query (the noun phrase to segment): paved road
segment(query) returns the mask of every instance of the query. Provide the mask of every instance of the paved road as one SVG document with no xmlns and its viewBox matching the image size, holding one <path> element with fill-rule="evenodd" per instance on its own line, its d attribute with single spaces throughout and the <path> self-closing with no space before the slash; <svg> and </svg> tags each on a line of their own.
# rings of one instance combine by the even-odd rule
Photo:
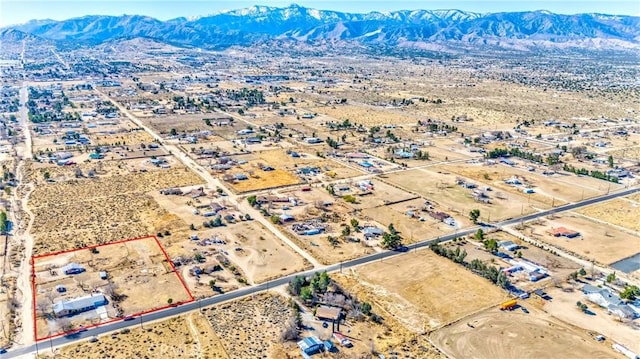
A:
<svg viewBox="0 0 640 359">
<path fill-rule="evenodd" d="M 372 254 L 342 263 L 336 264 L 320 269 L 314 269 L 280 278 L 272 281 L 223 294 L 144 315 L 132 321 L 120 321 L 89 329 L 72 337 L 60 337 L 42 341 L 33 345 L 13 350 L 5 354 L 0 355 L 0 358 L 12 358 L 34 354 L 38 350 L 48 350 L 50 346 L 56 347 L 70 344 L 77 341 L 87 339 L 93 336 L 104 334 L 124 328 L 143 324 L 145 322 L 158 320 L 178 315 L 204 307 L 209 306 L 259 292 L 288 283 L 297 275 L 303 275 L 307 276 L 325 270 L 329 272 L 338 271 L 378 260 L 399 255 L 412 250 L 429 246 L 432 244 L 475 233 L 480 226 L 475 226 L 447 235 L 408 245 L 404 251 L 388 251 Z M 567 211 L 635 193 L 640 192 L 640 188 L 631 188 L 602 196 L 524 216 L 511 219 L 493 224 L 498 227 L 536 219 L 556 213 Z"/>
</svg>

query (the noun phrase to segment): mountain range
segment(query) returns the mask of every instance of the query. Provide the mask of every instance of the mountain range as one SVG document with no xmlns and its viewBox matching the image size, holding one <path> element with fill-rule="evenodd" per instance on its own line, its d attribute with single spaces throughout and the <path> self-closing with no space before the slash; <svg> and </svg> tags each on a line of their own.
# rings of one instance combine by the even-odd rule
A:
<svg viewBox="0 0 640 359">
<path fill-rule="evenodd" d="M 237 45 L 244 46 L 267 40 L 286 40 L 314 43 L 356 42 L 368 46 L 376 46 L 432 49 L 437 48 L 492 48 L 527 51 L 551 48 L 562 49 L 640 49 L 640 17 L 598 14 L 562 15 L 544 11 L 492 13 L 484 14 L 454 10 L 409 10 L 389 12 L 372 12 L 363 14 L 311 9 L 296 5 L 281 8 L 258 6 L 194 18 L 177 18 L 165 21 L 139 15 L 105 16 L 94 15 L 60 21 L 46 20 L 35 20 L 0 30 L 0 38 L 5 40 L 20 38 L 20 33 L 60 43 L 97 44 L 122 38 L 147 38 L 177 46 L 216 49 Z"/>
</svg>

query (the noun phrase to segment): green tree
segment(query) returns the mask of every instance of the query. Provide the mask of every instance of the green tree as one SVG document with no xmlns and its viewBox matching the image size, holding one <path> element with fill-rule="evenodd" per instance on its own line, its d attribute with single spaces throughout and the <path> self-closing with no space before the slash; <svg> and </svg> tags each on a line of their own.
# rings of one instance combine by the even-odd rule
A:
<svg viewBox="0 0 640 359">
<path fill-rule="evenodd" d="M 9 226 L 9 222 L 7 218 L 7 215 L 5 211 L 1 211 L 3 212 L 0 212 L 0 234 L 5 234 L 8 232 Z"/>
<path fill-rule="evenodd" d="M 209 284 L 210 288 L 213 290 L 215 290 L 216 286 L 216 281 L 213 279 L 211 279 L 208 284 Z"/>
<path fill-rule="evenodd" d="M 609 167 L 613 168 L 614 166 L 614 159 L 612 155 L 609 155 L 608 158 L 608 163 Z"/>
<path fill-rule="evenodd" d="M 311 288 L 308 286 L 304 287 L 303 287 L 300 292 L 300 298 L 305 301 L 309 302 L 312 298 L 313 297 Z"/>
<path fill-rule="evenodd" d="M 345 236 L 345 237 L 350 235 L 351 233 L 351 227 L 347 226 L 345 226 L 342 231 L 342 235 Z"/>
<path fill-rule="evenodd" d="M 304 277 L 300 276 L 296 276 L 289 284 L 289 293 L 295 296 L 296 296 L 300 295 L 303 285 L 304 287 L 305 281 Z"/>
<path fill-rule="evenodd" d="M 606 278 L 606 282 L 608 283 L 612 283 L 614 280 L 615 282 L 616 276 L 615 272 L 613 272 L 609 274 Z"/>
<path fill-rule="evenodd" d="M 256 195 L 252 195 L 246 198 L 248 202 L 252 207 L 256 205 L 257 203 L 257 197 Z"/>
<path fill-rule="evenodd" d="M 171 136 L 177 136 L 177 134 L 178 134 L 176 129 L 175 128 L 171 128 L 170 133 Z"/>
<path fill-rule="evenodd" d="M 640 297 L 640 288 L 634 285 L 630 286 L 627 286 L 620 294 L 621 299 L 626 299 L 632 301 L 636 299 L 638 297 Z"/>
<path fill-rule="evenodd" d="M 496 253 L 498 250 L 498 244 L 497 240 L 492 238 L 484 241 L 484 245 L 485 249 L 492 253 Z"/>
<path fill-rule="evenodd" d="M 372 307 L 370 303 L 366 302 L 362 302 L 360 305 L 360 308 L 363 314 L 368 315 L 372 314 L 371 313 Z"/>
<path fill-rule="evenodd" d="M 484 240 L 484 233 L 482 229 L 478 229 L 474 237 L 477 240 L 481 242 L 485 241 Z"/>
<path fill-rule="evenodd" d="M 170 306 L 173 302 L 173 299 L 171 298 L 170 297 L 167 301 L 167 302 Z"/>
<path fill-rule="evenodd" d="M 352 218 L 350 221 L 350 223 L 354 230 L 357 231 L 359 230 L 359 223 L 357 219 L 356 218 Z"/>
<path fill-rule="evenodd" d="M 47 171 L 45 171 L 43 175 L 45 180 L 49 180 L 51 177 L 50 173 Z"/>
<path fill-rule="evenodd" d="M 584 277 L 585 275 L 586 277 L 587 273 L 584 268 L 581 268 L 579 271 L 579 275 Z"/>
<path fill-rule="evenodd" d="M 470 211 L 469 216 L 471 220 L 474 224 L 477 224 L 480 216 L 480 210 L 478 209 L 474 209 Z"/>
</svg>

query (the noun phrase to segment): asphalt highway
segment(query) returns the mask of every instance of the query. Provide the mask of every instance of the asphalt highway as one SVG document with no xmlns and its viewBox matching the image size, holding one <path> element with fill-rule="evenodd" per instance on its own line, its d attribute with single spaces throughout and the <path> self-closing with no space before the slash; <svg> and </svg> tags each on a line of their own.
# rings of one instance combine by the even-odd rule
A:
<svg viewBox="0 0 640 359">
<path fill-rule="evenodd" d="M 471 234 L 476 232 L 480 226 L 474 226 L 456 232 L 452 234 L 426 240 L 405 246 L 400 250 L 380 252 L 326 267 L 321 269 L 314 269 L 294 274 L 257 285 L 222 294 L 135 317 L 133 320 L 112 322 L 77 333 L 72 336 L 63 336 L 40 341 L 32 345 L 15 349 L 0 355 L 0 358 L 14 358 L 34 354 L 42 350 L 47 350 L 51 347 L 64 346 L 82 340 L 138 325 L 143 327 L 145 322 L 154 321 L 182 314 L 220 303 L 267 290 L 287 283 L 297 276 L 309 276 L 321 271 L 333 272 L 403 254 L 412 250 L 429 246 L 435 243 L 446 241 Z M 501 222 L 490 224 L 490 226 L 497 227 L 506 226 L 547 216 L 556 213 L 563 212 L 639 192 L 640 188 L 631 188 L 601 196 L 557 207 L 547 210 L 506 220 Z"/>
</svg>

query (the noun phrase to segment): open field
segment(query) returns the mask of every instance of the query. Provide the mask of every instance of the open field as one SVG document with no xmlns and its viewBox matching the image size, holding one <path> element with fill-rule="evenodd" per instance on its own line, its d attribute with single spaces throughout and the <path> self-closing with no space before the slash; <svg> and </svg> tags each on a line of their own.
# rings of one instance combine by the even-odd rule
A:
<svg viewBox="0 0 640 359">
<path fill-rule="evenodd" d="M 600 263 L 607 265 L 634 254 L 640 251 L 640 237 L 619 229 L 606 223 L 595 221 L 575 213 L 561 215 L 535 222 L 528 223 L 523 233 L 548 243 L 568 250 L 589 259 L 594 259 Z M 580 236 L 575 238 L 555 237 L 550 233 L 553 228 L 564 227 L 579 232 Z"/>
<path fill-rule="evenodd" d="M 80 325 L 88 325 L 167 306 L 170 298 L 172 302 L 185 302 L 193 299 L 176 274 L 155 237 L 142 238 L 100 246 L 93 249 L 80 249 L 64 253 L 34 257 L 34 271 L 36 294 L 35 307 L 40 316 L 38 320 L 37 337 L 41 338 L 68 330 L 62 326 L 77 328 Z M 105 309 L 102 315 L 97 309 L 69 317 L 69 324 L 62 324 L 51 316 L 53 312 L 51 305 L 58 302 L 88 295 L 97 291 L 105 294 L 110 303 L 99 309 Z M 69 275 L 62 272 L 62 267 L 74 262 L 84 269 L 82 273 Z M 106 272 L 106 279 L 99 276 L 102 271 Z M 154 292 L 153 296 L 146 295 Z"/>
<path fill-rule="evenodd" d="M 450 164 L 439 169 L 446 170 L 485 184 L 493 186 L 502 190 L 514 193 L 522 192 L 523 185 L 515 187 L 507 184 L 503 181 L 514 177 L 535 190 L 535 194 L 526 196 L 532 197 L 530 202 L 537 201 L 549 205 L 553 203 L 557 205 L 567 202 L 574 202 L 604 194 L 610 189 L 620 188 L 622 186 L 585 176 L 578 177 L 572 174 L 547 176 L 534 172 L 527 171 L 527 164 L 515 166 L 499 165 L 485 166 L 481 165 L 455 164 Z"/>
<path fill-rule="evenodd" d="M 417 252 L 369 264 L 354 270 L 353 276 L 359 282 L 358 286 L 376 294 L 374 301 L 390 315 L 392 315 L 410 330 L 416 332 L 433 329 L 492 305 L 497 305 L 507 297 L 506 293 L 483 278 L 469 271 L 447 259 L 436 255 L 430 249 Z M 394 280 L 387 280 L 391 274 Z"/>
<path fill-rule="evenodd" d="M 56 357 L 65 358 L 107 358 L 118 359 L 141 358 L 196 358 L 227 359 L 232 358 L 226 351 L 207 320 L 200 313 L 193 313 L 177 317 L 164 321 L 132 328 L 129 333 L 118 333 L 114 335 L 100 337 L 98 342 L 90 343 L 86 341 L 65 347 L 56 352 Z"/>
<path fill-rule="evenodd" d="M 310 106 L 306 107 L 310 112 L 323 114 L 331 117 L 339 121 L 349 119 L 352 123 L 356 123 L 371 126 L 389 124 L 393 123 L 397 124 L 404 123 L 416 123 L 416 117 L 410 115 L 395 113 L 370 106 L 356 105 L 328 105 L 326 106 Z"/>
<path fill-rule="evenodd" d="M 472 196 L 472 191 L 456 184 L 457 176 L 446 171 L 438 171 L 423 169 L 414 169 L 385 176 L 388 181 L 408 190 L 416 192 L 425 197 L 435 205 L 436 210 L 445 212 L 454 217 L 459 225 L 463 226 L 471 224 L 468 218 L 469 212 L 473 209 L 480 209 L 482 221 L 496 221 L 517 216 L 519 214 L 533 213 L 535 210 L 530 206 L 537 202 L 528 203 L 526 198 L 514 194 L 497 191 L 488 192 L 491 197 L 492 204 L 486 204 L 475 201 Z"/>
<path fill-rule="evenodd" d="M 259 283 L 289 274 L 305 270 L 310 268 L 309 263 L 271 233 L 257 221 L 248 221 L 231 225 L 225 229 L 228 252 L 228 258 L 241 269 L 252 283 Z"/>
<path fill-rule="evenodd" d="M 278 169 L 271 171 L 264 171 L 260 169 L 251 169 L 252 175 L 249 175 L 247 180 L 238 180 L 231 182 L 227 182 L 235 191 L 240 193 L 244 192 L 284 186 L 297 184 L 301 182 L 296 176 L 287 171 Z"/>
<path fill-rule="evenodd" d="M 458 358 L 538 358 L 550 356 L 560 358 L 622 358 L 621 354 L 616 354 L 611 348 L 610 343 L 598 343 L 589 336 L 586 331 L 563 322 L 546 313 L 529 305 L 525 301 L 523 305 L 527 307 L 530 313 L 526 314 L 519 309 L 503 312 L 496 308 L 489 309 L 444 327 L 432 333 L 430 337 L 437 347 L 444 351 L 448 356 Z"/>
<path fill-rule="evenodd" d="M 590 217 L 632 230 L 640 233 L 640 207 L 638 203 L 638 195 L 631 200 L 620 198 L 579 209 L 578 212 Z"/>
<path fill-rule="evenodd" d="M 175 168 L 170 170 L 123 174 L 119 176 L 108 176 L 91 179 L 71 180 L 38 186 L 30 198 L 29 205 L 36 216 L 33 233 L 36 239 L 34 254 L 77 248 L 129 238 L 138 237 L 159 232 L 170 231 L 186 227 L 186 224 L 177 217 L 160 208 L 156 202 L 144 193 L 152 190 L 183 185 L 195 184 L 202 181 L 199 177 L 185 168 Z"/>
</svg>

